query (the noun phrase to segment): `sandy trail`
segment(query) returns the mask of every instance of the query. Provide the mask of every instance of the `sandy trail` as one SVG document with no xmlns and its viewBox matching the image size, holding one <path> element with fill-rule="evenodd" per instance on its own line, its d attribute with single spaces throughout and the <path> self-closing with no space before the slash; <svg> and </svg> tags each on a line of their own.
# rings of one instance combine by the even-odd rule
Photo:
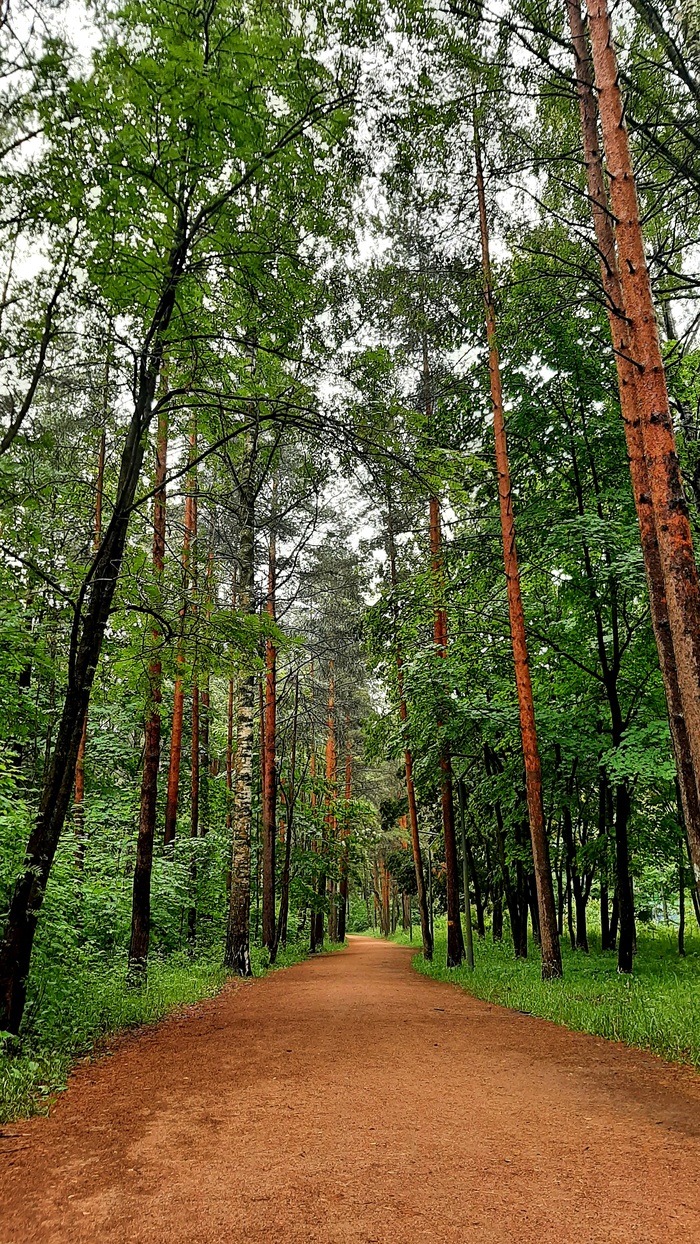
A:
<svg viewBox="0 0 700 1244">
<path fill-rule="evenodd" d="M 0 1244 L 128 1244 L 206 1244 L 320 1242 L 536 1244 L 663 1244 L 700 1242 L 700 1077 L 651 1057 L 471 999 L 460 991 L 412 973 L 409 950 L 369 939 L 353 938 L 347 951 L 308 962 L 252 983 L 230 985 L 221 995 L 155 1027 L 114 1043 L 112 1056 L 80 1067 L 49 1117 L 5 1126 L 0 1144 Z"/>
</svg>

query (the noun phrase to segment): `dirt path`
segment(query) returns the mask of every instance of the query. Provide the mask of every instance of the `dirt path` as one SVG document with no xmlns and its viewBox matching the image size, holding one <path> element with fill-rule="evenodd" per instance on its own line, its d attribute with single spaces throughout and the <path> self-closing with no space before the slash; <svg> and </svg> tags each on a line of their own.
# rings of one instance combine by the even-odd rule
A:
<svg viewBox="0 0 700 1244">
<path fill-rule="evenodd" d="M 0 1145 L 0 1244 L 128 1244 L 324 1244 L 332 1242 L 531 1244 L 673 1244 L 700 1240 L 700 1078 L 648 1056 L 486 1004 L 411 972 L 409 950 L 356 937 L 346 952 L 306 963 L 256 982 L 229 987 L 221 996 L 115 1046 L 113 1056 L 79 1069 L 49 1118 L 6 1126 Z"/>
</svg>

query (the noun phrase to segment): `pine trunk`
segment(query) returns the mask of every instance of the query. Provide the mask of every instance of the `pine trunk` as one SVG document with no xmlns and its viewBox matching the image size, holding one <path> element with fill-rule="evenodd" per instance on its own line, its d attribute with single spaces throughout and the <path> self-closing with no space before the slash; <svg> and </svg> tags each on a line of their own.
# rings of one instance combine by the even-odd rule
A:
<svg viewBox="0 0 700 1244">
<path fill-rule="evenodd" d="M 700 894 L 700 803 L 679 681 L 655 519 L 644 447 L 642 402 L 637 392 L 638 370 L 631 355 L 633 349 L 615 246 L 615 234 L 609 210 L 598 133 L 598 107 L 593 87 L 593 74 L 579 0 L 568 0 L 569 21 L 575 60 L 587 185 L 598 249 L 601 257 L 601 272 L 616 363 L 621 411 L 625 433 L 635 505 L 639 524 L 653 626 L 666 698 L 687 836 L 697 889 Z"/>
<path fill-rule="evenodd" d="M 550 858 L 545 827 L 540 764 L 516 545 L 499 360 L 490 268 L 489 241 L 484 181 L 475 116 L 474 124 L 476 173 L 478 194 L 484 283 L 484 298 L 489 354 L 489 363 L 504 561 L 507 585 L 510 625 L 526 778 L 527 800 L 539 913 L 543 979 L 561 978 L 562 968 Z"/>
</svg>

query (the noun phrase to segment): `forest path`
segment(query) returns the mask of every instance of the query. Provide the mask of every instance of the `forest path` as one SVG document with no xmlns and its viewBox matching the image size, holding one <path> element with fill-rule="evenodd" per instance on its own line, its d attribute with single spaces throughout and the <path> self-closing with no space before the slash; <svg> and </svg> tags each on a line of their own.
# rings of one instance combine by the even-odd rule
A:
<svg viewBox="0 0 700 1244">
<path fill-rule="evenodd" d="M 461 991 L 413 973 L 408 948 L 354 937 L 345 952 L 312 960 L 254 982 L 229 985 L 221 995 L 147 1030 L 113 1042 L 113 1055 L 79 1068 L 49 1117 L 5 1126 L 0 1144 L 0 1244 L 259 1244 L 330 1244 L 334 1242 L 521 1244 L 662 1244 L 700 1240 L 700 1077 L 646 1055 L 473 999 Z"/>
</svg>

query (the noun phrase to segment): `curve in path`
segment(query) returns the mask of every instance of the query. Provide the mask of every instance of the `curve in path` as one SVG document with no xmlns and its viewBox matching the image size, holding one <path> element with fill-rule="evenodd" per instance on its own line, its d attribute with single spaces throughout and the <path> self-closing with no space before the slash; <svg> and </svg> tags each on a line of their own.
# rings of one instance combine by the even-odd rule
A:
<svg viewBox="0 0 700 1244">
<path fill-rule="evenodd" d="M 251 983 L 229 985 L 220 996 L 114 1045 L 112 1057 L 80 1067 L 49 1117 L 7 1126 L 1 1141 L 0 1244 L 297 1244 L 415 1244 L 493 1244 L 680 1244 L 700 1240 L 700 1078 L 652 1057 L 488 1004 L 411 972 L 409 950 L 370 939 L 352 938 L 346 952 L 313 960 Z"/>
</svg>

